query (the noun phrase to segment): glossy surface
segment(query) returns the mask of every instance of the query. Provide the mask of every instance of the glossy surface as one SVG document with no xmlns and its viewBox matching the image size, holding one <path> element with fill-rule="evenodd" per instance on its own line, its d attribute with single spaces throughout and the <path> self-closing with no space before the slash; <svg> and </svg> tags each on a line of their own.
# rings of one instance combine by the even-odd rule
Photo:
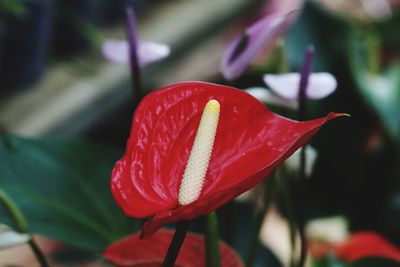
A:
<svg viewBox="0 0 400 267">
<path fill-rule="evenodd" d="M 127 216 L 142 218 L 153 216 L 143 227 L 143 236 L 148 237 L 166 223 L 192 219 L 211 212 L 262 181 L 270 172 L 309 140 L 324 123 L 339 115 L 331 113 L 327 117 L 307 122 L 298 122 L 284 118 L 271 112 L 259 101 L 243 91 L 229 87 L 199 82 L 187 82 L 173 85 L 156 91 L 146 96 L 135 112 L 132 129 L 125 153 L 115 166 L 112 174 L 111 187 L 114 197 Z M 178 205 L 178 191 L 204 107 L 210 99 L 215 99 L 222 105 L 213 149 L 203 189 L 198 200 L 183 206 Z"/>
<path fill-rule="evenodd" d="M 174 233 L 174 231 L 168 230 L 163 230 L 156 233 L 151 237 L 145 240 L 140 240 L 139 234 L 134 234 L 116 242 L 107 248 L 103 255 L 107 260 L 119 266 L 133 266 L 160 267 Z M 176 266 L 183 267 L 205 267 L 206 265 L 204 239 L 202 236 L 192 233 L 188 233 L 179 254 L 176 262 Z M 222 242 L 220 242 L 219 249 L 220 247 L 221 263 L 221 267 L 240 267 L 244 266 L 241 260 L 238 256 L 229 246 Z"/>
</svg>

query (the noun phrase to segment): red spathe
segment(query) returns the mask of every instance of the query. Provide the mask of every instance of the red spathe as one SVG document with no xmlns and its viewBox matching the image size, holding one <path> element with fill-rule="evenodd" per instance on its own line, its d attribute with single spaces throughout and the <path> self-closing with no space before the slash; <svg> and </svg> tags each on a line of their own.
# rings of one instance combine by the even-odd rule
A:
<svg viewBox="0 0 400 267">
<path fill-rule="evenodd" d="M 201 82 L 186 82 L 172 85 L 156 91 L 146 96 L 135 111 L 132 128 L 125 153 L 115 166 L 112 174 L 111 187 L 114 197 L 127 216 L 142 218 L 153 216 L 143 227 L 143 237 L 148 237 L 166 223 L 192 219 L 215 210 L 237 196 L 253 187 L 265 178 L 270 172 L 310 139 L 324 123 L 340 115 L 331 112 L 327 117 L 307 122 L 299 122 L 287 119 L 271 112 L 266 106 L 245 92 L 230 87 Z M 200 197 L 189 205 L 178 206 L 178 194 L 181 181 L 194 140 L 203 110 L 207 102 L 212 99 L 219 101 L 221 109 L 215 141 L 204 185 Z"/>
<path fill-rule="evenodd" d="M 145 240 L 140 240 L 139 234 L 134 234 L 114 243 L 107 248 L 103 254 L 104 257 L 111 262 L 120 266 L 149 267 L 160 267 L 163 261 L 174 233 L 174 231 L 168 230 L 162 230 Z M 175 266 L 180 267 L 206 267 L 205 248 L 205 242 L 203 237 L 189 232 L 186 237 L 176 262 Z M 219 246 L 221 258 L 221 267 L 243 267 L 244 265 L 238 256 L 229 246 L 222 242 L 221 241 Z"/>
<path fill-rule="evenodd" d="M 335 253 L 338 257 L 347 261 L 356 261 L 368 257 L 381 257 L 391 259 L 400 262 L 400 250 L 388 241 L 378 234 L 374 232 L 364 231 L 366 232 L 359 232 L 354 234 L 347 240 L 344 243 L 336 245 L 334 249 Z"/>
</svg>

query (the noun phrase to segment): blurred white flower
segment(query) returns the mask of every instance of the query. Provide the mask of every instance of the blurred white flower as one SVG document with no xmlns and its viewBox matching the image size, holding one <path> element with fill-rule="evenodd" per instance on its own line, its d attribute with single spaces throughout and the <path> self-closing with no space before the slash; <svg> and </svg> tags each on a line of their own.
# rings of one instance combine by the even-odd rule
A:
<svg viewBox="0 0 400 267">
<path fill-rule="evenodd" d="M 331 243 L 337 243 L 345 241 L 349 235 L 349 230 L 348 221 L 344 217 L 340 216 L 333 216 L 335 217 L 321 218 L 312 220 L 307 224 L 306 229 L 306 234 L 309 239 L 322 240 Z"/>
<path fill-rule="evenodd" d="M 140 67 L 144 67 L 152 63 L 162 59 L 168 57 L 170 53 L 170 47 L 164 44 L 157 43 L 148 41 L 140 41 L 138 44 L 138 59 Z M 102 52 L 104 57 L 110 61 L 115 63 L 126 64 L 130 64 L 130 57 L 129 44 L 127 40 L 121 40 L 109 39 L 103 42 L 102 48 Z"/>
<path fill-rule="evenodd" d="M 27 242 L 32 238 L 29 234 L 25 234 L 19 233 L 4 225 L 0 225 L 0 250 L 6 249 L 15 246 L 23 244 Z"/>
<path fill-rule="evenodd" d="M 127 40 L 122 40 L 108 39 L 104 41 L 101 48 L 103 56 L 111 62 L 123 64 L 133 64 L 135 66 L 143 67 L 166 57 L 170 54 L 170 47 L 164 44 L 146 41 L 139 41 L 136 20 L 134 11 L 132 7 L 126 7 Z"/>
<path fill-rule="evenodd" d="M 292 109 L 297 109 L 298 105 L 298 101 L 289 100 L 282 98 L 281 97 L 276 95 L 270 91 L 265 88 L 261 87 L 255 87 L 251 88 L 245 89 L 245 91 L 262 102 L 267 104 L 271 104 L 275 105 L 282 106 Z"/>
<path fill-rule="evenodd" d="M 276 94 L 286 99 L 291 100 L 297 100 L 299 95 L 299 86 L 301 77 L 300 73 L 286 73 L 284 74 L 267 74 L 263 76 L 264 81 L 271 90 Z M 321 99 L 331 94 L 336 90 L 337 86 L 337 82 L 334 76 L 329 73 L 322 72 L 320 73 L 311 73 L 309 77 L 308 84 L 306 90 L 306 97 L 309 99 Z"/>
</svg>

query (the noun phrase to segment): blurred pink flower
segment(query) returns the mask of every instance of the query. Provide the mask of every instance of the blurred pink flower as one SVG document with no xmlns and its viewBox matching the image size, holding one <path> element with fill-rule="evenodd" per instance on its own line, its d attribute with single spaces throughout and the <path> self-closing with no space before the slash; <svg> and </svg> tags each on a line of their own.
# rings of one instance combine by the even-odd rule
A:
<svg viewBox="0 0 400 267">
<path fill-rule="evenodd" d="M 265 15 L 276 14 L 285 14 L 292 11 L 298 10 L 302 8 L 305 2 L 305 0 L 266 0 L 263 8 L 263 12 Z"/>
<path fill-rule="evenodd" d="M 221 72 L 225 79 L 232 80 L 240 76 L 244 72 L 255 57 L 264 49 L 270 50 L 275 44 L 278 39 L 282 35 L 293 20 L 293 13 L 283 15 L 279 15 L 275 14 L 266 16 L 249 27 L 239 36 L 234 39 L 225 51 L 221 64 Z"/>
<path fill-rule="evenodd" d="M 304 3 L 304 0 L 272 0 L 266 2 L 262 12 L 265 16 L 253 24 L 249 27 L 240 35 L 233 40 L 224 53 L 221 65 L 221 72 L 225 79 L 232 80 L 240 76 L 248 67 L 251 62 L 263 51 L 269 52 L 273 47 L 278 39 L 282 36 L 289 27 L 295 20 Z"/>
</svg>

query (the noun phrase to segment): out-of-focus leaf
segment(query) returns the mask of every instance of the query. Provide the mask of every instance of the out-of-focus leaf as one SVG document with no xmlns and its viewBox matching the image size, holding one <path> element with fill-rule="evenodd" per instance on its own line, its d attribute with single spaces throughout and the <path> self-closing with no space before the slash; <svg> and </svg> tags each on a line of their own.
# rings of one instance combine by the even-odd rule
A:
<svg viewBox="0 0 400 267">
<path fill-rule="evenodd" d="M 28 139 L 5 135 L 0 137 L 0 187 L 7 192 L 22 210 L 27 219 L 32 232 L 42 234 L 51 238 L 65 242 L 75 247 L 93 252 L 102 250 L 110 243 L 135 230 L 130 220 L 126 219 L 112 198 L 109 187 L 109 179 L 113 165 L 120 155 L 121 151 L 111 147 L 75 140 Z M 11 223 L 4 211 L 0 209 L 0 222 Z"/>
<path fill-rule="evenodd" d="M 368 62 L 366 62 L 367 54 L 364 40 L 357 36 L 352 40 L 349 52 L 349 59 L 351 62 L 351 70 L 358 87 L 359 92 L 365 101 L 375 112 L 380 118 L 382 123 L 391 137 L 396 141 L 399 141 L 400 131 L 400 74 L 400 62 L 395 62 L 378 73 L 373 73 L 368 70 Z"/>
<path fill-rule="evenodd" d="M 376 257 L 372 257 L 370 258 L 365 258 L 357 261 L 355 262 L 349 263 L 344 267 L 398 267 L 400 266 L 400 262 L 388 259 Z"/>
<path fill-rule="evenodd" d="M 339 58 L 335 55 L 343 48 L 340 44 L 343 44 L 343 35 L 347 32 L 349 25 L 341 21 L 331 17 L 326 16 L 326 13 L 310 1 L 307 1 L 302 14 L 285 37 L 285 49 L 290 66 L 294 69 L 300 69 L 303 63 L 304 58 L 304 53 L 309 45 L 314 45 L 315 49 L 315 59 L 313 63 L 313 69 L 319 71 L 329 71 L 332 64 Z"/>
</svg>

